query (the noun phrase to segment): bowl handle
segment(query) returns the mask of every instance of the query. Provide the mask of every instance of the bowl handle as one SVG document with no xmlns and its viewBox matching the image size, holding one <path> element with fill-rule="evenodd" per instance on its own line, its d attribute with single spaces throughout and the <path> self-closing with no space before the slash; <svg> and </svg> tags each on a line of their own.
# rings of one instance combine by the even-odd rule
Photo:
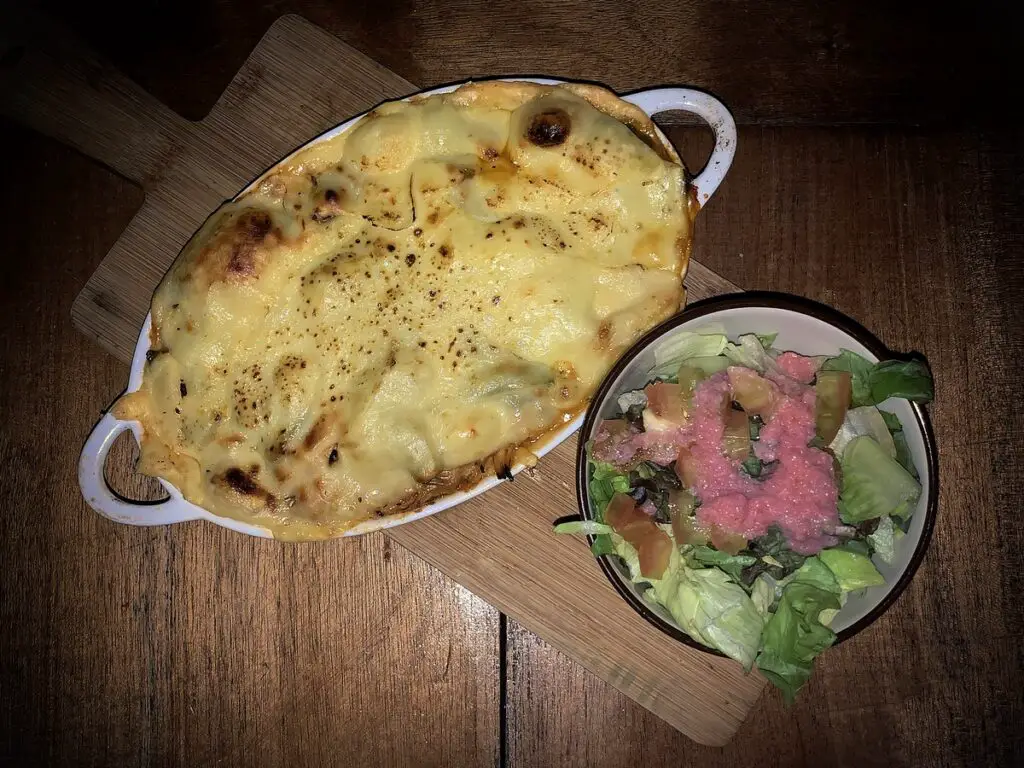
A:
<svg viewBox="0 0 1024 768">
<path fill-rule="evenodd" d="M 131 422 L 118 419 L 108 412 L 99 421 L 90 434 L 81 453 L 78 469 L 79 484 L 87 503 L 98 513 L 114 521 L 125 524 L 141 526 L 163 525 L 194 520 L 201 517 L 196 508 L 175 491 L 169 489 L 170 497 L 164 500 L 155 502 L 132 501 L 119 496 L 109 487 L 104 474 L 104 466 L 111 447 L 118 436 L 131 427 Z"/>
<path fill-rule="evenodd" d="M 623 96 L 624 100 L 635 105 L 652 117 L 658 113 L 671 110 L 680 110 L 698 115 L 711 127 L 716 142 L 704 169 L 692 179 L 700 206 L 704 206 L 722 182 L 732 163 L 736 148 L 737 136 L 735 121 L 729 111 L 721 101 L 702 91 L 686 88 L 662 88 L 641 91 Z"/>
</svg>

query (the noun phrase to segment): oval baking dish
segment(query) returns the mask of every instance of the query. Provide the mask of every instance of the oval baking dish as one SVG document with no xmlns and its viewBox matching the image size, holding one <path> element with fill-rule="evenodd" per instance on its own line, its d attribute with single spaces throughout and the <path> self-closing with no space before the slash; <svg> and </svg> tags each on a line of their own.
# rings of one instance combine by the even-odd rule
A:
<svg viewBox="0 0 1024 768">
<path fill-rule="evenodd" d="M 79 480 L 85 499 L 94 510 L 114 521 L 135 525 L 160 525 L 203 519 L 242 533 L 272 538 L 272 531 L 258 525 L 216 515 L 184 498 L 177 487 L 160 478 L 170 497 L 157 503 L 133 502 L 114 493 L 106 483 L 103 468 L 111 445 L 120 434 L 130 429 L 141 443 L 142 429 L 140 422 L 119 419 L 109 411 L 99 421 L 86 441 L 79 462 Z M 620 97 L 651 116 L 670 110 L 681 110 L 697 115 L 709 124 L 714 134 L 714 147 L 705 168 L 689 181 L 691 195 L 702 206 L 719 186 L 730 166 L 735 152 L 736 138 L 735 124 L 726 108 L 718 100 L 700 91 L 682 88 L 663 88 L 642 91 Z M 396 515 L 365 520 L 354 525 L 341 535 L 358 535 L 412 521 L 452 507 L 497 485 L 502 479 L 491 475 L 469 489 L 448 494 L 418 509 Z M 148 315 L 140 331 L 132 363 L 127 392 L 139 390 L 150 345 L 152 315 Z M 581 413 L 530 448 L 533 454 L 542 457 L 580 428 L 584 417 Z M 284 163 L 299 153 L 335 137 L 349 129 L 364 117 L 364 113 L 324 133 L 301 147 L 274 166 Z M 551 79 L 507 78 L 505 80 L 558 86 L 566 81 Z M 463 84 L 457 84 L 414 94 L 407 99 L 451 92 Z M 246 193 L 266 174 L 262 174 L 238 194 Z M 669 150 L 672 144 L 659 132 L 659 138 Z M 511 468 L 512 475 L 525 468 L 521 463 Z"/>
</svg>

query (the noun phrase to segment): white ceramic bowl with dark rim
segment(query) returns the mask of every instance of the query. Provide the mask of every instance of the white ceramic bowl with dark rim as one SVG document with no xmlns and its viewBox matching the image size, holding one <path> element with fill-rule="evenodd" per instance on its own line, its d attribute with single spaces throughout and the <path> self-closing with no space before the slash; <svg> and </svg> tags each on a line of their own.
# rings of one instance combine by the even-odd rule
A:
<svg viewBox="0 0 1024 768">
<path fill-rule="evenodd" d="M 108 411 L 94 427 L 86 441 L 79 459 L 78 474 L 80 487 L 87 502 L 96 512 L 119 523 L 142 526 L 166 525 L 202 519 L 241 533 L 267 538 L 273 534 L 264 527 L 215 515 L 203 508 L 188 501 L 178 489 L 165 480 L 159 479 L 169 496 L 161 502 L 142 502 L 124 498 L 109 487 L 104 474 L 105 462 L 113 443 L 120 434 L 130 430 L 140 442 L 142 428 L 138 422 L 121 420 Z M 708 124 L 714 135 L 714 146 L 703 170 L 687 179 L 698 206 L 703 206 L 722 182 L 731 165 L 736 150 L 736 126 L 730 112 L 720 101 L 704 91 L 690 88 L 669 87 L 648 89 L 622 95 L 623 100 L 636 106 L 652 117 L 660 113 L 675 110 L 692 113 Z M 355 536 L 408 523 L 458 505 L 499 484 L 503 479 L 491 476 L 483 479 L 471 489 L 452 493 L 409 513 L 364 521 L 345 532 L 343 536 Z M 126 391 L 133 392 L 139 388 L 150 340 L 151 316 L 147 315 L 139 334 Z M 583 417 L 582 412 L 532 449 L 541 458 L 571 436 L 582 425 Z M 340 124 L 308 142 L 274 164 L 272 168 L 298 153 L 347 131 L 368 113 L 364 113 Z M 495 79 L 553 85 L 570 82 L 553 78 L 510 77 Z M 409 95 L 403 100 L 450 92 L 465 84 L 461 82 Z M 244 194 L 266 176 L 264 171 L 238 194 Z M 656 126 L 659 138 L 670 151 L 676 152 L 671 143 Z M 510 468 L 513 475 L 525 468 L 522 463 Z"/>
<path fill-rule="evenodd" d="M 616 363 L 599 388 L 586 415 L 579 437 L 576 478 L 577 495 L 583 519 L 594 519 L 588 488 L 589 470 L 585 446 L 593 438 L 601 421 L 618 415 L 617 398 L 622 392 L 644 387 L 655 364 L 655 351 L 679 332 L 695 330 L 712 323 L 722 327 L 732 340 L 743 333 L 778 333 L 774 347 L 807 355 L 835 355 L 844 347 L 873 361 L 899 357 L 859 324 L 827 306 L 795 296 L 768 292 L 746 292 L 699 301 L 646 334 Z M 894 563 L 875 562 L 887 584 L 852 595 L 831 624 L 840 642 L 854 635 L 881 616 L 894 602 L 909 583 L 924 556 L 934 524 L 938 497 L 937 451 L 930 423 L 923 406 L 892 398 L 880 405 L 899 417 L 923 488 L 906 536 L 900 541 Z M 650 623 L 687 645 L 712 653 L 719 653 L 693 640 L 677 625 L 666 610 L 644 599 L 641 590 L 631 583 L 627 569 L 618 557 L 607 555 L 597 558 L 604 573 L 623 598 Z"/>
</svg>

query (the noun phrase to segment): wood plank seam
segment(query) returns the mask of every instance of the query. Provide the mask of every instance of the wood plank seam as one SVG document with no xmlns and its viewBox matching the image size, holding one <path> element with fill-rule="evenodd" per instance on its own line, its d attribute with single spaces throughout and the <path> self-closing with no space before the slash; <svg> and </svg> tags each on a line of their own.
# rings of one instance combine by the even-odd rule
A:
<svg viewBox="0 0 1024 768">
<path fill-rule="evenodd" d="M 761 680 L 743 677 L 738 670 L 680 646 L 633 617 L 604 580 L 590 556 L 550 533 L 550 509 L 572 511 L 576 502 L 560 477 L 571 476 L 573 456 L 566 446 L 544 459 L 538 484 L 500 488 L 443 515 L 387 532 L 389 536 L 494 604 L 509 609 L 518 621 L 664 719 L 704 743 L 723 743 L 732 735 L 761 690 Z M 273 25 L 258 45 L 208 117 L 179 131 L 178 142 L 142 179 L 149 197 L 75 304 L 74 320 L 122 359 L 129 358 L 154 285 L 194 229 L 214 206 L 295 144 L 385 98 L 406 94 L 413 86 L 297 16 L 285 16 Z M 692 299 L 737 288 L 695 261 L 686 282 Z M 577 625 L 568 616 L 586 617 L 603 611 L 630 641 L 631 652 L 619 659 L 604 646 L 608 628 L 590 620 Z M 549 567 L 551 563 L 573 562 L 575 584 L 570 594 Z M 63 126 L 65 116 L 42 111 L 31 115 L 36 124 Z M 505 582 L 510 572 L 532 587 L 525 594 L 510 592 Z M 292 60 L 296 51 L 321 50 L 317 66 Z M 674 670 L 663 669 L 665 658 L 677 661 Z M 502 679 L 507 682 L 507 659 L 502 658 Z M 551 616 L 552 603 L 566 610 Z M 248 139 L 240 144 L 237 131 L 243 131 Z M 280 114 L 277 120 L 267 121 L 267 113 Z M 515 548 L 510 542 L 528 534 Z M 478 516 L 490 512 L 484 525 Z M 88 89 L 82 98 L 96 98 Z"/>
</svg>

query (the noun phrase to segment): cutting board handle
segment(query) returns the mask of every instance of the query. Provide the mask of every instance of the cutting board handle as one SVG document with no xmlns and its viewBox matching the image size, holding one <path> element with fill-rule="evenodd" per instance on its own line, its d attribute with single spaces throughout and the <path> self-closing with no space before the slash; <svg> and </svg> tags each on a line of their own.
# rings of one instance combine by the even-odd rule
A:
<svg viewBox="0 0 1024 768">
<path fill-rule="evenodd" d="M 103 59 L 54 19 L 13 4 L 7 4 L 0 11 L 0 112 L 14 120 L 73 147 L 144 187 L 166 164 L 167 153 L 173 151 L 178 136 L 193 125 L 157 100 Z"/>
</svg>

